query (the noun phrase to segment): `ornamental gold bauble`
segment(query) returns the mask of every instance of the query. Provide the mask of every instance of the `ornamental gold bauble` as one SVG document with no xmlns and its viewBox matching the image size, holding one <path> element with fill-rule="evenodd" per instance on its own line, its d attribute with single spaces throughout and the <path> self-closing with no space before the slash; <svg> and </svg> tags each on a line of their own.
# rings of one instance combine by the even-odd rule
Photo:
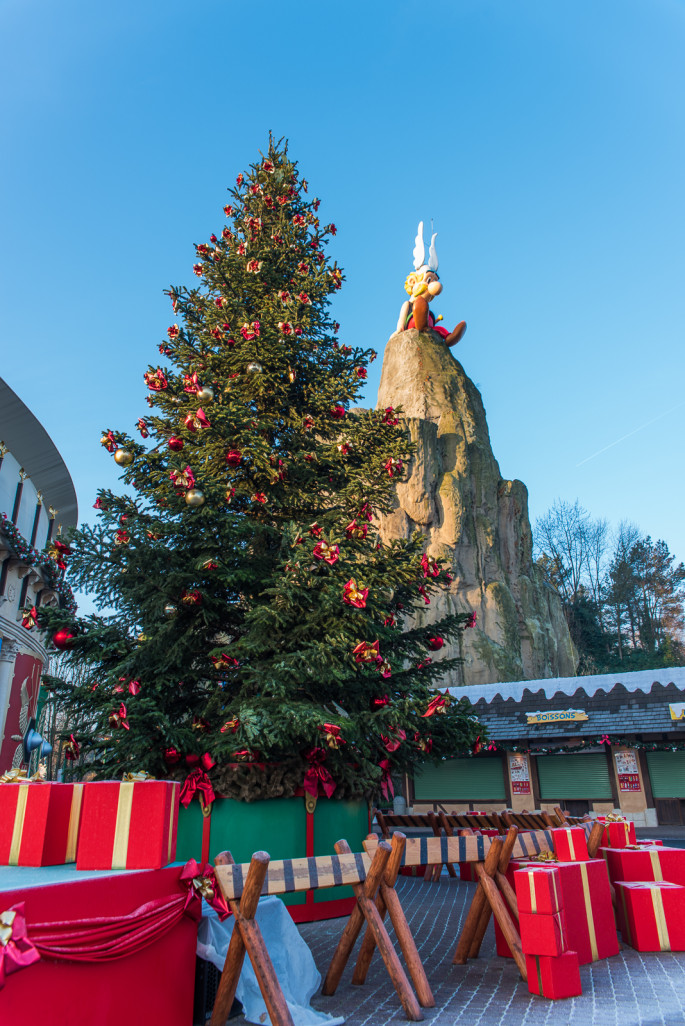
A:
<svg viewBox="0 0 685 1026">
<path fill-rule="evenodd" d="M 165 616 L 170 619 L 174 617 L 177 613 L 177 607 L 171 603 L 167 603 L 164 607 L 163 611 Z"/>
<path fill-rule="evenodd" d="M 262 365 L 258 361 L 254 361 L 247 364 L 246 370 L 247 374 L 253 376 L 258 375 L 262 373 L 263 369 Z"/>
<path fill-rule="evenodd" d="M 214 399 L 214 390 L 209 386 L 203 386 L 197 389 L 197 396 L 199 400 L 203 402 L 208 402 Z"/>
<path fill-rule="evenodd" d="M 130 451 L 120 448 L 115 451 L 114 455 L 114 459 L 117 464 L 121 466 L 128 466 L 133 462 L 134 456 Z"/>
<path fill-rule="evenodd" d="M 204 503 L 205 499 L 203 492 L 197 488 L 191 488 L 185 492 L 185 501 L 189 506 L 198 507 Z"/>
</svg>

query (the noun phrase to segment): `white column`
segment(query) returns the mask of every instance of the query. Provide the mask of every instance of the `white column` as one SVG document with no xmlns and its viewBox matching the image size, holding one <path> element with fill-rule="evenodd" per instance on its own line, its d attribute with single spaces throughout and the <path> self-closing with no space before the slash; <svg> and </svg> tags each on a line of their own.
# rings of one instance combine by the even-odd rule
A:
<svg viewBox="0 0 685 1026">
<path fill-rule="evenodd" d="M 5 724 L 10 700 L 10 692 L 14 669 L 16 656 L 19 650 L 17 643 L 10 639 L 3 638 L 0 650 L 0 747 L 4 739 Z"/>
</svg>

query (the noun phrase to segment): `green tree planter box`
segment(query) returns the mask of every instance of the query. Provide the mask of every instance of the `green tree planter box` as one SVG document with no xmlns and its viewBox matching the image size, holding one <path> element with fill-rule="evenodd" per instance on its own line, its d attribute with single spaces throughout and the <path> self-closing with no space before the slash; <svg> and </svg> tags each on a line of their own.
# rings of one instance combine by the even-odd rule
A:
<svg viewBox="0 0 685 1026">
<path fill-rule="evenodd" d="M 333 854 L 335 841 L 346 839 L 353 851 L 361 851 L 363 840 L 369 832 L 369 809 L 366 802 L 318 798 L 313 814 L 307 812 L 304 797 L 270 799 L 248 803 L 217 797 L 209 817 L 204 817 L 199 802 L 194 799 L 187 808 L 180 807 L 177 840 L 177 860 L 184 861 L 193 858 L 199 861 L 212 861 L 219 852 L 229 849 L 236 862 L 249 862 L 254 851 L 266 850 L 273 859 L 295 858 Z M 350 914 L 354 901 L 351 887 L 337 887 L 283 896 L 295 922 L 311 921 Z"/>
</svg>

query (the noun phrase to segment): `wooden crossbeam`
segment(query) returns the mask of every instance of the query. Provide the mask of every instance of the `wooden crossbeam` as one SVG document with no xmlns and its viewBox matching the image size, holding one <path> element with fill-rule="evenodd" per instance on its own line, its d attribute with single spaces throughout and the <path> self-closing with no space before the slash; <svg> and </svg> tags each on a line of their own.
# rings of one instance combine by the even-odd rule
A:
<svg viewBox="0 0 685 1026">
<path fill-rule="evenodd" d="M 463 837 L 435 837 L 407 838 L 402 861 L 403 866 L 410 866 L 430 865 L 472 861 L 476 862 L 484 859 L 493 839 L 480 835 L 474 835 Z M 379 842 L 375 835 L 371 835 L 362 843 L 367 854 L 372 855 Z"/>
<path fill-rule="evenodd" d="M 300 891 L 364 882 L 370 863 L 369 857 L 362 853 L 350 853 L 336 855 L 274 861 L 269 863 L 262 887 L 261 895 L 293 893 Z M 220 881 L 223 893 L 229 898 L 239 898 L 243 892 L 250 864 L 225 864 L 216 867 L 215 872 Z"/>
</svg>

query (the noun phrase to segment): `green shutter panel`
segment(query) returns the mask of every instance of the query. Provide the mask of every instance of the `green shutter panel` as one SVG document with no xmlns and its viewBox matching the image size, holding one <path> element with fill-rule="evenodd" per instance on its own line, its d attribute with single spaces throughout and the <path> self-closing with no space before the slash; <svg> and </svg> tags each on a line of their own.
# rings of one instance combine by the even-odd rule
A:
<svg viewBox="0 0 685 1026">
<path fill-rule="evenodd" d="M 536 761 L 540 786 L 540 801 L 551 801 L 567 799 L 612 800 L 612 794 L 607 759 L 603 754 L 581 754 L 577 755 L 538 756 Z"/>
<path fill-rule="evenodd" d="M 468 758 L 448 760 L 437 765 L 427 764 L 415 774 L 414 783 L 415 800 L 439 801 L 444 800 L 465 801 L 488 800 L 505 801 L 505 791 L 503 775 L 503 764 L 500 758 Z"/>
<path fill-rule="evenodd" d="M 647 761 L 652 790 L 654 798 L 685 798 L 685 751 L 667 752 L 647 752 Z"/>
</svg>

